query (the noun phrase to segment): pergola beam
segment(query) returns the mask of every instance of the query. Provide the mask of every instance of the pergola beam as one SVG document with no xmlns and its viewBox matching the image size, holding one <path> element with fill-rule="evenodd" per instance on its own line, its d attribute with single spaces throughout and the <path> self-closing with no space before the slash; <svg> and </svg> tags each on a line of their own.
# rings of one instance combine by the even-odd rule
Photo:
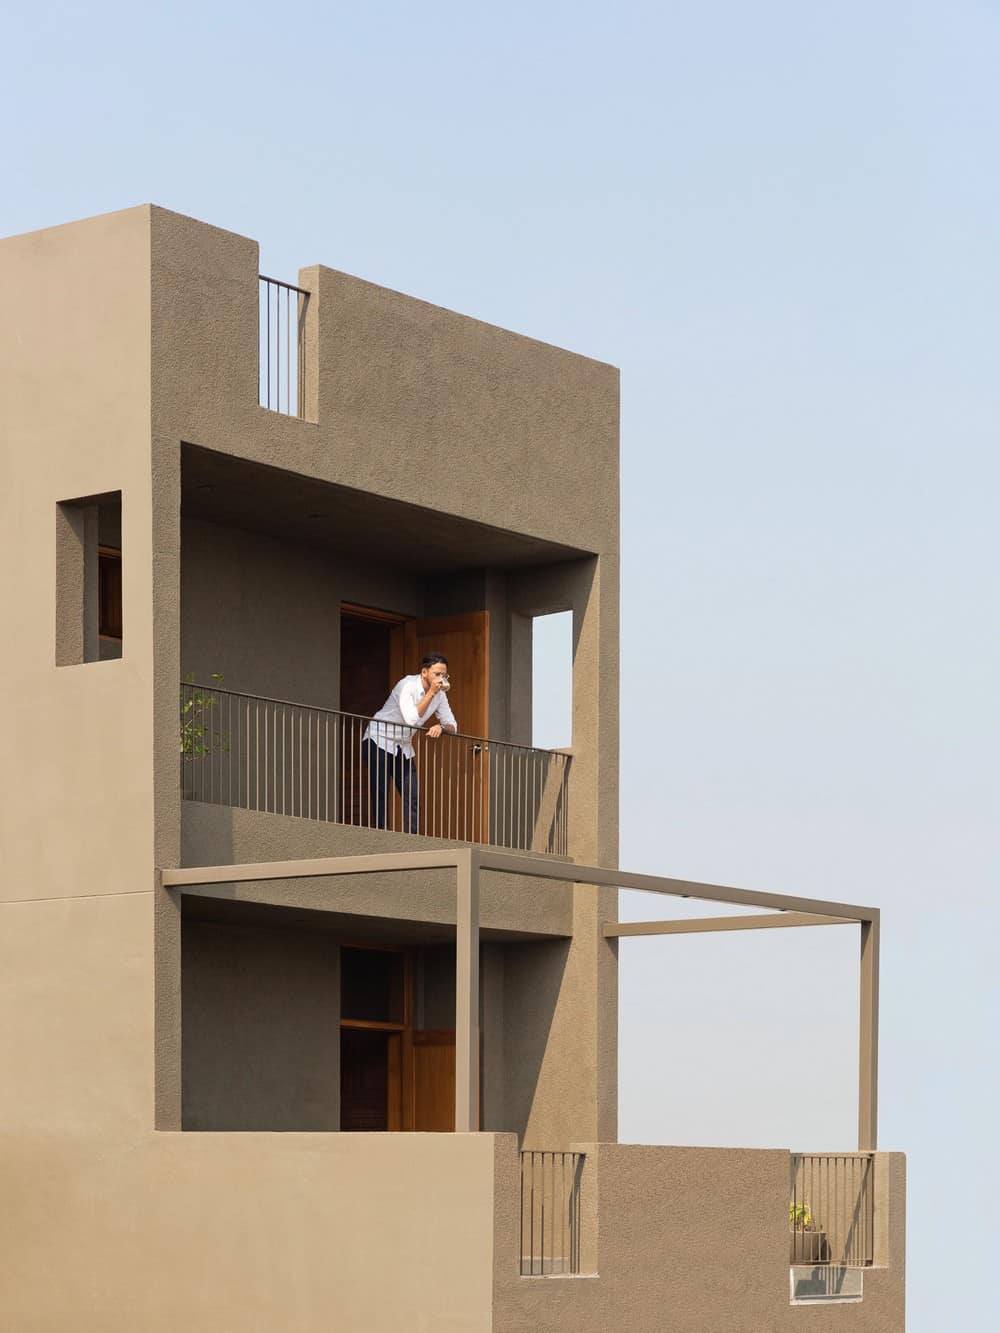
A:
<svg viewBox="0 0 1000 1333">
<path fill-rule="evenodd" d="M 849 918 L 795 912 L 726 917 L 717 917 L 619 923 L 606 925 L 603 932 L 606 938 L 637 937 L 661 935 L 831 925 L 853 925 Z"/>
<path fill-rule="evenodd" d="M 479 1121 L 479 878 L 484 870 L 576 884 L 646 892 L 742 906 L 777 909 L 769 914 L 667 921 L 610 924 L 603 929 L 606 938 L 855 923 L 861 924 L 859 1062 L 859 1151 L 873 1151 L 877 1145 L 879 914 L 878 909 L 563 862 L 470 846 L 451 849 L 218 866 L 165 869 L 156 873 L 164 889 L 274 880 L 442 869 L 456 872 L 456 1131 L 477 1130 Z"/>
<path fill-rule="evenodd" d="M 869 921 L 878 919 L 878 909 L 761 891 L 745 890 L 725 886 L 549 860 L 513 853 L 506 853 L 484 848 L 480 855 L 481 869 L 619 889 L 635 890 L 742 906 L 757 907 L 835 917 L 848 921 Z"/>
<path fill-rule="evenodd" d="M 295 878 L 307 878 L 374 873 L 405 870 L 454 869 L 466 849 L 458 848 L 454 850 L 319 858 L 277 862 L 249 863 L 161 870 L 163 887 L 186 887 Z"/>
</svg>

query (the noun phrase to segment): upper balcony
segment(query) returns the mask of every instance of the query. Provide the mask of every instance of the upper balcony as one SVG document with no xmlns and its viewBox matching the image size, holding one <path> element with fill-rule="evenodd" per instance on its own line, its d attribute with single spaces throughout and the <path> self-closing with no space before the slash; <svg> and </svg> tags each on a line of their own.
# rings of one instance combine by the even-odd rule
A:
<svg viewBox="0 0 1000 1333">
<path fill-rule="evenodd" d="M 482 845 L 552 857 L 613 860 L 616 801 L 606 777 L 618 750 L 614 665 L 601 662 L 615 642 L 597 611 L 603 596 L 598 560 L 590 553 L 339 485 L 187 443 L 181 448 L 180 611 L 180 779 L 185 862 L 232 859 L 232 829 L 247 858 L 301 855 L 304 845 L 325 855 L 397 849 L 411 837 Z M 417 816 L 401 798 L 391 761 L 378 783 L 366 762 L 368 724 L 400 678 L 415 672 L 431 651 L 446 655 L 453 684 L 449 697 L 459 735 L 414 735 Z M 532 746 L 532 617 L 569 611 L 574 624 L 572 660 L 567 653 L 562 687 L 572 706 L 572 745 L 557 751 Z M 376 797 L 387 789 L 384 816 Z M 303 844 L 300 820 L 312 826 Z"/>
<path fill-rule="evenodd" d="M 180 688 L 180 765 L 182 797 L 188 800 L 363 829 L 379 829 L 449 841 L 470 842 L 511 850 L 567 857 L 569 754 L 463 734 L 432 737 L 408 727 L 398 727 L 396 741 L 413 745 L 412 793 L 396 777 L 396 759 L 382 750 L 372 765 L 366 741 L 371 719 L 366 716 L 233 692 L 217 685 L 186 682 Z"/>
</svg>

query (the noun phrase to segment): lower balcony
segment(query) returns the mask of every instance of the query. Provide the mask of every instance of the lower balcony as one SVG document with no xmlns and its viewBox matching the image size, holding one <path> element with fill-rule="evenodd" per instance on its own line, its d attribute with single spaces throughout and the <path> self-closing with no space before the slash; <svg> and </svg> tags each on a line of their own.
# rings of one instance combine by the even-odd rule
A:
<svg viewBox="0 0 1000 1333">
<path fill-rule="evenodd" d="M 601 1327 L 655 1328 L 664 1309 L 698 1312 L 683 1328 L 779 1329 L 797 1318 L 792 1306 L 823 1303 L 856 1306 L 839 1314 L 853 1329 L 903 1329 L 904 1164 L 901 1155 L 884 1153 L 788 1154 L 782 1151 L 582 1144 L 567 1152 L 521 1151 L 518 1178 L 518 1282 L 510 1275 L 514 1265 L 500 1228 L 505 1205 L 499 1197 L 497 1247 L 508 1276 L 497 1280 L 498 1328 L 567 1329 L 569 1309 L 582 1319 L 572 1327 Z M 575 1299 L 569 1291 L 578 1284 L 555 1279 L 580 1279 L 581 1295 Z"/>
<path fill-rule="evenodd" d="M 433 738 L 405 727 L 394 728 L 400 734 L 383 737 L 389 749 L 375 748 L 366 740 L 372 719 L 361 715 L 229 691 L 218 686 L 184 682 L 180 698 L 180 780 L 183 799 L 363 829 L 375 829 L 565 858 L 568 854 L 568 754 L 461 734 Z M 401 745 L 413 745 L 414 761 L 405 765 L 394 751 Z"/>
<path fill-rule="evenodd" d="M 793 1295 L 800 1299 L 851 1294 L 860 1289 L 857 1272 L 875 1265 L 875 1184 L 877 1153 L 790 1154 L 788 1251 L 790 1266 L 795 1270 Z M 583 1239 L 584 1198 L 587 1158 L 585 1152 L 529 1150 L 520 1152 L 520 1272 L 522 1276 L 579 1275 L 585 1271 L 584 1257 L 593 1247 Z"/>
</svg>

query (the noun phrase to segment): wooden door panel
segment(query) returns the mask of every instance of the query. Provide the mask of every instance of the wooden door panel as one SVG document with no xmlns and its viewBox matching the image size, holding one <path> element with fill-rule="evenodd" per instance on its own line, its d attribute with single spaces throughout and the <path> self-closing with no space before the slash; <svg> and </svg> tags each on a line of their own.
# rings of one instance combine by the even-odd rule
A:
<svg viewBox="0 0 1000 1333">
<path fill-rule="evenodd" d="M 412 1032 L 413 1130 L 425 1132 L 450 1132 L 454 1131 L 455 1093 L 455 1030 L 428 1030 Z"/>
<path fill-rule="evenodd" d="M 408 622 L 406 628 L 408 670 L 417 672 L 421 660 L 427 653 L 440 651 L 448 658 L 451 684 L 448 701 L 457 718 L 460 730 L 467 735 L 482 737 L 488 735 L 489 717 L 489 612 L 481 611 L 460 615 L 440 617 Z"/>
<path fill-rule="evenodd" d="M 474 842 L 484 842 L 488 804 L 488 766 L 485 748 L 475 739 L 489 735 L 489 612 L 482 611 L 410 622 L 405 626 L 407 658 L 415 671 L 424 655 L 439 651 L 447 657 L 451 684 L 448 701 L 463 737 L 456 739 L 444 737 L 437 741 L 423 736 L 419 737 L 418 770 L 421 793 L 419 829 L 427 836 Z"/>
</svg>

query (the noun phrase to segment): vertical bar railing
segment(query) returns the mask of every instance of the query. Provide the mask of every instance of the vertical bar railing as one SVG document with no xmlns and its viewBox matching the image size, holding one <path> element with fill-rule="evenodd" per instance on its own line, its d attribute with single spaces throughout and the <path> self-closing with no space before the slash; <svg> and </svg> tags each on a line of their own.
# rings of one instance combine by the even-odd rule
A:
<svg viewBox="0 0 1000 1333">
<path fill-rule="evenodd" d="M 310 293 L 296 286 L 259 275 L 259 405 L 270 410 L 300 418 L 304 416 L 305 338 L 305 317 Z"/>
<path fill-rule="evenodd" d="M 522 1276 L 571 1275 L 580 1273 L 580 1192 L 585 1155 L 577 1152 L 535 1151 L 520 1152 L 520 1270 Z"/>
<path fill-rule="evenodd" d="M 847 1153 L 843 1154 L 793 1154 L 791 1158 L 790 1231 L 790 1262 L 794 1265 L 820 1265 L 838 1267 L 867 1267 L 874 1262 L 874 1159 L 871 1153 Z"/>
<path fill-rule="evenodd" d="M 180 690 L 180 771 L 182 795 L 186 799 L 360 827 L 419 834 L 436 839 L 477 843 L 559 856 L 567 856 L 566 802 L 569 755 L 459 734 L 430 738 L 418 730 L 343 712 L 234 692 L 218 686 L 184 682 Z M 417 812 L 413 819 L 409 783 L 416 784 Z M 401 746 L 413 747 L 412 763 L 397 752 Z"/>
</svg>

